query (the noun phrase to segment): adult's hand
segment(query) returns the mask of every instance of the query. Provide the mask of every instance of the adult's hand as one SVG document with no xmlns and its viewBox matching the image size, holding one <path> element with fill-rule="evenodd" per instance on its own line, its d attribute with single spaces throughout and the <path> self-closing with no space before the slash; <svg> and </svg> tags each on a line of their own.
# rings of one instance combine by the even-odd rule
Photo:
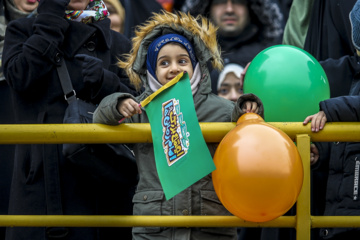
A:
<svg viewBox="0 0 360 240">
<path fill-rule="evenodd" d="M 38 13 L 41 14 L 50 14 L 62 17 L 65 15 L 65 11 L 70 1 L 71 0 L 40 0 L 39 3 L 37 10 Z"/>
<path fill-rule="evenodd" d="M 78 60 L 82 62 L 82 72 L 83 80 L 85 83 L 89 83 L 95 85 L 95 84 L 99 84 L 102 82 L 103 74 L 103 62 L 101 59 L 84 54 L 78 54 L 74 57 Z"/>
</svg>

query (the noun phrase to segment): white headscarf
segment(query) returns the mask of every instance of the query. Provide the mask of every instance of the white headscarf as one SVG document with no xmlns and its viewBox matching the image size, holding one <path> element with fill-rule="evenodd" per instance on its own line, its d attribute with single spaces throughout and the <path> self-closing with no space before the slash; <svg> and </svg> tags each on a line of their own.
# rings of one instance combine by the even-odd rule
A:
<svg viewBox="0 0 360 240">
<path fill-rule="evenodd" d="M 225 78 L 228 73 L 234 73 L 236 77 L 240 78 L 241 74 L 244 69 L 243 67 L 239 65 L 234 63 L 226 64 L 222 72 L 220 73 L 217 84 L 217 90 L 220 89 L 221 85 Z"/>
</svg>

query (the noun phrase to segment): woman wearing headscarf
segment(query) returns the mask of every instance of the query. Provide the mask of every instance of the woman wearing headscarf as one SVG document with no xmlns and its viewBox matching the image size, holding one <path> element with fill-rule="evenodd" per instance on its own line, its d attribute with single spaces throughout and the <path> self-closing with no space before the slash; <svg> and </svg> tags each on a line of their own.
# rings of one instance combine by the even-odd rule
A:
<svg viewBox="0 0 360 240">
<path fill-rule="evenodd" d="M 0 104 L 0 124 L 10 124 L 14 123 L 14 115 L 11 98 L 11 91 L 5 79 L 1 65 L 2 54 L 6 28 L 8 23 L 13 20 L 23 17 L 30 17 L 36 14 L 36 9 L 38 5 L 38 1 L 16 0 L 2 0 L 0 3 Z M 0 187 L 1 191 L 0 198 L 0 214 L 3 215 L 8 213 L 9 196 L 14 160 L 14 155 L 15 145 L 0 145 L 0 177 Z M 0 239 L 5 239 L 5 228 L 0 228 Z"/>
<path fill-rule="evenodd" d="M 131 46 L 129 40 L 120 33 L 110 30 L 110 22 L 105 4 L 100 0 L 40 0 L 37 18 L 20 19 L 10 22 L 6 30 L 3 58 L 4 73 L 7 81 L 12 89 L 16 122 L 20 124 L 39 124 L 62 123 L 67 105 L 57 71 L 62 62 L 66 64 L 77 98 L 96 104 L 105 96 L 118 90 L 138 95 L 125 74 L 116 64 L 121 54 L 129 52 Z M 110 183 L 104 183 L 93 178 L 82 169 L 75 166 L 62 156 L 62 144 L 37 144 L 35 145 L 17 145 L 13 178 L 10 199 L 9 214 L 33 215 L 85 215 L 108 214 L 131 214 L 131 190 L 133 186 L 121 186 Z M 7 229 L 6 240 L 29 239 L 85 239 L 89 240 L 108 239 L 115 235 L 130 240 L 130 229 L 122 228 L 43 228 L 28 228 L 16 227 Z"/>
</svg>

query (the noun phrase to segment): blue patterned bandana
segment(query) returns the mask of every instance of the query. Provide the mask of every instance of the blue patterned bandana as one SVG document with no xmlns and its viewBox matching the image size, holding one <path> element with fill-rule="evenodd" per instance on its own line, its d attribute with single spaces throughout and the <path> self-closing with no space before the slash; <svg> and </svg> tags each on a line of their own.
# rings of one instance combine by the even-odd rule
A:
<svg viewBox="0 0 360 240">
<path fill-rule="evenodd" d="M 102 20 L 108 16 L 109 16 L 109 13 L 105 4 L 102 0 L 90 0 L 89 4 L 86 8 L 85 10 L 66 10 L 65 13 L 65 18 L 74 21 L 81 22 L 87 24 L 98 21 Z"/>
<path fill-rule="evenodd" d="M 158 54 L 161 48 L 168 43 L 175 42 L 175 43 L 179 43 L 184 46 L 188 53 L 192 64 L 193 69 L 195 69 L 197 62 L 193 48 L 192 44 L 190 43 L 188 39 L 181 35 L 175 34 L 167 34 L 161 36 L 156 39 L 149 45 L 147 53 L 147 60 L 146 58 L 147 69 L 151 74 L 154 78 L 158 80 L 155 73 L 156 73 L 156 65 Z"/>
</svg>

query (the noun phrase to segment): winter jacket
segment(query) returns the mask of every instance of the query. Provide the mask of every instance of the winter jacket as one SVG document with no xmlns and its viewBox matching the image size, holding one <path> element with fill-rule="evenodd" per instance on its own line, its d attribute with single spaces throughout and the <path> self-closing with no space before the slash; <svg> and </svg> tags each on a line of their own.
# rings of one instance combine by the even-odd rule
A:
<svg viewBox="0 0 360 240">
<path fill-rule="evenodd" d="M 130 41 L 122 35 L 110 30 L 110 19 L 87 24 L 71 21 L 49 14 L 39 14 L 36 18 L 18 19 L 9 23 L 6 31 L 3 58 L 4 73 L 7 81 L 12 88 L 16 123 L 23 124 L 39 124 L 62 123 L 67 105 L 57 72 L 57 66 L 64 60 L 78 98 L 97 104 L 105 96 L 116 91 L 136 93 L 124 72 L 115 65 L 119 57 L 130 50 Z M 130 190 L 131 186 L 120 186 L 109 183 L 104 184 L 92 178 L 81 169 L 77 168 L 62 156 L 62 145 L 48 144 L 38 144 L 36 145 L 17 145 L 13 179 L 10 199 L 9 214 L 62 214 L 69 215 L 122 214 L 131 214 L 131 202 L 127 201 L 131 197 Z M 110 231 L 115 235 L 131 236 L 127 229 L 85 228 L 8 228 L 6 240 L 27 239 L 47 239 L 52 236 L 61 239 L 111 239 L 104 234 Z M 81 53 L 96 57 L 103 61 L 104 75 L 103 81 L 92 85 L 83 81 L 81 62 L 73 57 Z"/>
<path fill-rule="evenodd" d="M 324 61 L 319 61 L 324 70 L 328 79 L 330 88 L 330 98 L 341 96 L 345 96 L 349 95 L 350 90 L 353 84 L 359 79 L 360 67 L 360 57 L 355 54 L 353 55 L 346 55 L 338 59 L 334 59 L 330 58 Z"/>
<path fill-rule="evenodd" d="M 238 105 L 246 99 L 256 100 L 262 106 L 260 101 L 256 96 L 249 94 L 240 99 L 236 106 L 232 102 L 211 93 L 211 85 L 207 63 L 210 59 L 216 67 L 221 65 L 220 55 L 218 51 L 217 44 L 213 37 L 216 32 L 211 24 L 207 31 L 207 23 L 203 23 L 201 28 L 191 16 L 183 14 L 180 16 L 168 13 L 164 15 L 157 15 L 145 26 L 140 29 L 133 41 L 132 55 L 128 58 L 129 67 L 128 71 L 131 81 L 136 81 L 140 78 L 145 87 L 144 93 L 136 98 L 128 94 L 116 93 L 105 98 L 100 104 L 94 114 L 94 122 L 116 125 L 123 116 L 117 111 L 116 106 L 119 99 L 130 97 L 139 102 L 153 93 L 146 80 L 146 60 L 147 48 L 152 41 L 161 35 L 168 33 L 175 33 L 183 35 L 193 44 L 196 56 L 202 71 L 202 78 L 197 91 L 193 96 L 195 108 L 199 122 L 225 122 L 236 121 L 242 112 Z M 223 207 L 214 190 L 211 173 L 169 200 L 166 200 L 157 174 L 152 143 L 137 143 L 134 149 L 140 178 L 133 201 L 135 215 L 231 215 L 228 211 Z M 179 228 L 157 227 L 134 227 L 133 232 L 134 239 L 180 239 L 184 240 L 195 239 L 236 239 L 236 228 Z M 145 109 L 142 114 L 131 117 L 127 122 L 134 123 L 149 123 Z M 209 151 L 213 155 L 216 148 L 216 144 L 208 144 Z"/>
<path fill-rule="evenodd" d="M 360 206 L 358 190 L 358 183 L 360 160 L 360 143 L 356 142 L 335 142 L 333 143 L 315 143 L 319 150 L 320 158 L 314 169 L 328 168 L 328 177 L 326 193 L 326 202 L 324 215 L 331 216 L 343 216 L 360 215 Z M 320 102 L 320 110 L 325 112 L 328 122 L 360 122 L 360 80 L 359 70 L 354 72 L 353 82 L 353 86 L 350 92 L 351 96 L 344 96 L 333 98 Z M 321 230 L 320 234 L 324 239 L 328 239 L 345 232 L 354 229 L 338 228 L 326 228 Z M 358 232 L 356 236 L 360 236 L 360 232 Z"/>
<path fill-rule="evenodd" d="M 8 22 L 17 19 L 21 17 L 28 17 L 35 14 L 36 10 L 31 13 L 23 12 L 17 9 L 14 4 L 12 0 L 2 0 L 0 3 L 0 114 L 0 124 L 13 124 L 15 120 L 14 119 L 14 115 L 11 98 L 11 90 L 4 77 L 2 67 L 2 56 L 5 33 Z M 14 162 L 14 158 L 15 144 L 7 145 L 3 144 L 5 145 L 0 145 L 0 167 L 0 187 L 1 191 L 0 200 L 0 214 L 4 215 L 8 213 L 9 198 L 12 175 Z M 0 239 L 5 239 L 5 228 L 0 228 Z"/>
</svg>

